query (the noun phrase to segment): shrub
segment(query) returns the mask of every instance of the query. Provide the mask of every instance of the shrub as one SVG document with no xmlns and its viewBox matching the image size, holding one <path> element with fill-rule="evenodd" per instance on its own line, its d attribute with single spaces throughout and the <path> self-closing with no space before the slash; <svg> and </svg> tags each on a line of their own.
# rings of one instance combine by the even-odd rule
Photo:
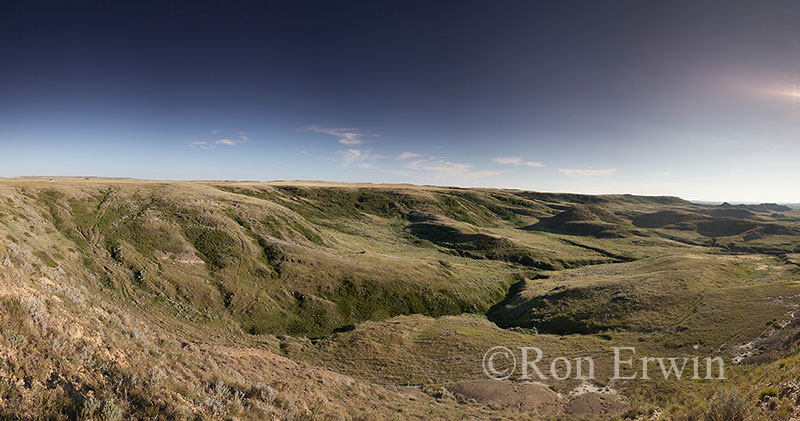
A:
<svg viewBox="0 0 800 421">
<path fill-rule="evenodd" d="M 748 414 L 750 413 L 751 407 L 745 396 L 739 392 L 735 387 L 729 390 L 719 390 L 707 403 L 707 409 L 705 417 L 705 421 L 743 421 L 748 419 Z"/>
<path fill-rule="evenodd" d="M 265 257 L 269 263 L 273 265 L 279 262 L 283 257 L 283 253 L 280 248 L 276 245 L 272 243 L 267 239 L 263 237 L 259 237 L 257 241 L 258 244 L 261 248 Z"/>
<path fill-rule="evenodd" d="M 774 415 L 776 419 L 785 420 L 790 420 L 794 411 L 794 407 L 789 399 L 783 398 L 777 405 Z"/>
<path fill-rule="evenodd" d="M 115 421 L 121 419 L 123 415 L 123 410 L 115 404 L 113 399 L 105 400 L 101 409 L 101 419 L 105 421 Z"/>
<path fill-rule="evenodd" d="M 78 416 L 78 420 L 89 420 L 94 418 L 95 413 L 101 409 L 102 403 L 100 400 L 90 397 L 84 401 L 80 412 Z"/>
<path fill-rule="evenodd" d="M 778 393 L 778 389 L 775 387 L 770 386 L 770 387 L 763 388 L 759 393 L 758 398 L 759 401 L 763 401 L 765 398 L 770 397 L 777 397 Z"/>
</svg>

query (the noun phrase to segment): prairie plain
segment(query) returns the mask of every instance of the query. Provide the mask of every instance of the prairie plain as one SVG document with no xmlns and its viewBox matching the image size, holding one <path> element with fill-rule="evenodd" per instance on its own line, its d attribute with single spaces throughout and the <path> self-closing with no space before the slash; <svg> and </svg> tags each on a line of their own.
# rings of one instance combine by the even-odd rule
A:
<svg viewBox="0 0 800 421">
<path fill-rule="evenodd" d="M 30 419 L 729 419 L 739 414 L 754 419 L 798 418 L 800 329 L 800 210 L 781 205 L 707 205 L 672 197 L 544 193 L 518 190 L 288 181 L 274 182 L 180 182 L 82 178 L 0 179 L 0 417 Z M 496 380 L 488 378 L 481 363 L 485 352 L 494 346 L 539 348 L 548 357 L 592 356 L 596 362 L 596 379 Z M 646 380 L 613 380 L 612 347 L 635 347 L 637 356 L 722 358 L 727 379 L 691 380 L 653 376 Z"/>
</svg>

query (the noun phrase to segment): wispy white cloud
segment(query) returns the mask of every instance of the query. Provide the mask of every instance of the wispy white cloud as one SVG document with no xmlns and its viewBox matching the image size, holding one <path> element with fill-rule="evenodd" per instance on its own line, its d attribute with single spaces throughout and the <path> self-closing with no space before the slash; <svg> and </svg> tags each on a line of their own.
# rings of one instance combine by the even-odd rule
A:
<svg viewBox="0 0 800 421">
<path fill-rule="evenodd" d="M 247 142 L 249 139 L 246 133 L 240 130 L 237 130 L 234 136 L 227 137 L 209 141 L 204 140 L 198 141 L 187 142 L 188 145 L 193 148 L 206 149 L 213 149 L 219 145 L 226 146 L 235 146 Z M 216 135 L 223 132 L 220 130 L 212 130 L 211 133 Z"/>
<path fill-rule="evenodd" d="M 493 159 L 493 162 L 504 165 L 524 166 L 535 167 L 542 167 L 546 166 L 542 163 L 537 161 L 525 161 L 519 157 L 497 157 Z"/>
<path fill-rule="evenodd" d="M 364 138 L 369 137 L 375 137 L 378 135 L 366 133 L 358 129 L 338 128 L 324 128 L 317 126 L 310 126 L 300 130 L 305 131 L 311 131 L 317 133 L 330 135 L 338 137 L 338 143 L 346 145 L 356 145 L 364 143 Z"/>
<path fill-rule="evenodd" d="M 474 165 L 467 163 L 457 163 L 431 156 L 424 157 L 418 154 L 407 152 L 400 155 L 397 159 L 404 161 L 402 169 L 387 171 L 394 174 L 423 179 L 439 179 L 462 180 L 482 178 L 502 174 L 506 171 L 490 171 L 484 170 L 478 171 L 473 169 Z"/>
<path fill-rule="evenodd" d="M 570 177 L 595 176 L 607 176 L 615 174 L 620 170 L 618 168 L 604 169 L 566 169 L 562 168 L 557 170 L 564 175 Z"/>
<path fill-rule="evenodd" d="M 194 142 L 190 142 L 186 143 L 191 147 L 193 148 L 206 149 L 210 149 L 214 147 L 215 146 L 206 141 L 192 141 Z"/>
<path fill-rule="evenodd" d="M 668 177 L 672 175 L 670 172 L 657 172 L 655 173 L 649 173 L 648 176 L 651 177 Z"/>
<path fill-rule="evenodd" d="M 380 159 L 384 156 L 372 153 L 371 149 L 345 149 L 347 150 L 337 151 L 335 160 L 339 161 L 342 167 L 346 168 L 349 167 L 355 167 L 365 169 L 374 169 L 378 166 L 373 162 Z"/>
<path fill-rule="evenodd" d="M 410 152 L 404 152 L 402 153 L 396 157 L 396 160 L 406 160 L 411 158 L 415 158 L 420 156 L 421 155 Z"/>
</svg>

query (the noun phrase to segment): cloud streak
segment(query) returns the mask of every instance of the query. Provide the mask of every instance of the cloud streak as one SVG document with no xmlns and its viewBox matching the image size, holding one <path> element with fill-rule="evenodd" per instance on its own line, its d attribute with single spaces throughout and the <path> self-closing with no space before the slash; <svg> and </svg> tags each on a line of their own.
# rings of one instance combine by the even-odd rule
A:
<svg viewBox="0 0 800 421">
<path fill-rule="evenodd" d="M 249 139 L 246 133 L 240 130 L 236 132 L 234 136 L 222 138 L 212 141 L 208 141 L 204 140 L 187 142 L 188 145 L 193 148 L 204 149 L 213 149 L 219 145 L 224 146 L 235 146 L 247 142 Z M 211 134 L 220 134 L 221 130 L 212 130 Z"/>
<path fill-rule="evenodd" d="M 391 173 L 404 176 L 424 179 L 451 180 L 465 180 L 483 178 L 505 173 L 505 171 L 474 170 L 473 164 L 453 162 L 431 156 L 424 157 L 418 154 L 408 152 L 404 152 L 395 159 L 404 161 L 402 169 L 389 171 Z"/>
<path fill-rule="evenodd" d="M 411 158 L 415 158 L 420 156 L 421 155 L 410 152 L 404 152 L 402 153 L 396 157 L 396 160 L 406 160 Z"/>
<path fill-rule="evenodd" d="M 542 163 L 537 161 L 525 161 L 519 157 L 497 157 L 493 159 L 493 162 L 503 165 L 523 166 L 534 167 L 542 167 L 546 166 Z"/>
<path fill-rule="evenodd" d="M 188 142 L 188 145 L 193 148 L 206 149 L 210 149 L 214 147 L 215 146 L 206 141 L 194 141 L 192 142 Z"/>
<path fill-rule="evenodd" d="M 324 128 L 317 126 L 310 126 L 300 130 L 305 131 L 309 131 L 322 134 L 325 134 L 337 137 L 340 144 L 347 145 L 358 145 L 364 143 L 364 138 L 369 137 L 375 137 L 378 135 L 366 133 L 358 129 L 338 128 Z"/>
<path fill-rule="evenodd" d="M 342 168 L 354 167 L 364 169 L 374 169 L 378 166 L 373 162 L 380 159 L 384 156 L 372 153 L 371 149 L 348 149 L 336 152 L 336 160 L 339 161 Z"/>
<path fill-rule="evenodd" d="M 604 169 L 569 169 L 561 168 L 557 170 L 564 175 L 570 177 L 603 176 L 608 176 L 616 174 L 619 170 L 618 168 Z"/>
</svg>

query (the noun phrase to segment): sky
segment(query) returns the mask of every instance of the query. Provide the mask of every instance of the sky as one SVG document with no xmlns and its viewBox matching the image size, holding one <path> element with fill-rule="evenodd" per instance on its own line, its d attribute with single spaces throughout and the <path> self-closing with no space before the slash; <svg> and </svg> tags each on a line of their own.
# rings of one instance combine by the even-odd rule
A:
<svg viewBox="0 0 800 421">
<path fill-rule="evenodd" d="M 0 176 L 104 176 L 178 180 L 197 179 L 358 181 L 514 188 L 542 191 L 676 195 L 691 200 L 800 203 L 800 1 L 437 1 L 334 1 L 51 2 L 0 0 Z"/>
</svg>

